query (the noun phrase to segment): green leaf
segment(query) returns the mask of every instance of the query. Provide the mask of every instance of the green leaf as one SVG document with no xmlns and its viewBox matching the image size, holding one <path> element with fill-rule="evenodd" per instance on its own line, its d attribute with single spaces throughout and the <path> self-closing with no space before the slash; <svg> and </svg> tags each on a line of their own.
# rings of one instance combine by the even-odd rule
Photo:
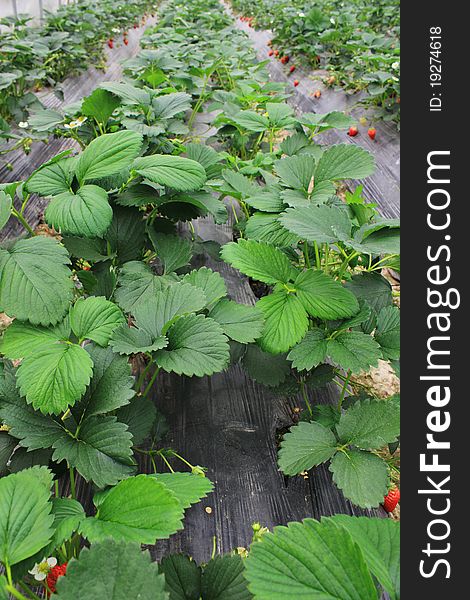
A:
<svg viewBox="0 0 470 600">
<path fill-rule="evenodd" d="M 307 333 L 300 343 L 291 350 L 287 358 L 292 361 L 292 366 L 298 370 L 310 370 L 317 366 L 325 360 L 327 353 L 327 342 L 323 331 L 316 328 L 307 332 Z"/>
<path fill-rule="evenodd" d="M 169 283 L 169 279 L 164 277 L 159 277 L 155 275 L 147 264 L 137 261 L 132 261 L 125 264 L 121 270 L 118 280 L 118 287 L 115 293 L 115 299 L 118 305 L 126 312 L 133 312 L 136 306 L 140 304 L 146 304 L 155 297 L 156 293 L 167 287 Z"/>
<path fill-rule="evenodd" d="M 168 215 L 170 219 L 180 217 L 180 220 L 183 220 L 183 213 L 178 216 L 179 206 L 186 204 L 197 209 L 192 211 L 197 216 L 203 216 L 210 214 L 214 217 L 214 221 L 219 224 L 226 222 L 228 217 L 227 213 L 227 209 L 224 203 L 209 192 L 202 190 L 201 191 L 183 192 L 171 195 L 161 196 L 158 203 L 161 208 L 161 211 Z"/>
<path fill-rule="evenodd" d="M 50 109 L 40 110 L 31 114 L 28 120 L 30 127 L 34 129 L 35 131 L 40 132 L 50 131 L 56 127 L 64 121 L 64 115 L 60 112 Z"/>
<path fill-rule="evenodd" d="M 90 416 L 110 412 L 129 403 L 135 394 L 133 389 L 134 379 L 130 365 L 127 359 L 116 355 L 110 347 L 102 348 L 89 343 L 85 348 L 93 361 L 93 377 L 81 405 L 86 406 L 86 415 Z"/>
<path fill-rule="evenodd" d="M 165 485 L 176 497 L 184 509 L 196 503 L 213 491 L 213 483 L 207 477 L 187 472 L 172 472 L 170 473 L 159 473 L 148 475 L 156 478 L 159 482 Z"/>
<path fill-rule="evenodd" d="M 358 312 L 359 305 L 354 295 L 337 281 L 320 271 L 307 270 L 300 273 L 296 278 L 293 285 L 296 290 L 297 296 L 305 309 L 311 316 L 331 320 L 350 316 Z"/>
<path fill-rule="evenodd" d="M 249 178 L 238 172 L 227 169 L 222 172 L 223 179 L 229 184 L 228 192 L 233 191 L 237 193 L 233 197 L 244 198 L 259 193 L 262 189 L 249 179 Z M 224 186 L 225 189 L 227 186 Z"/>
<path fill-rule="evenodd" d="M 163 574 L 165 578 L 165 589 L 169 594 L 169 600 L 200 600 L 201 596 L 201 570 L 195 562 L 187 556 L 180 554 L 173 554 L 163 558 L 159 566 L 159 572 Z"/>
<path fill-rule="evenodd" d="M 106 90 L 119 97 L 127 104 L 133 105 L 150 106 L 150 96 L 149 92 L 139 87 L 137 87 L 129 83 L 112 81 L 110 82 L 105 82 L 100 84 L 100 88 Z"/>
<path fill-rule="evenodd" d="M 139 545 L 130 543 L 117 543 L 111 538 L 100 543 L 94 544 L 91 549 L 83 548 L 78 560 L 72 559 L 68 564 L 66 577 L 58 578 L 56 597 L 60 600 L 95 600 L 99 598 L 110 600 L 128 600 L 135 597 L 141 600 L 167 600 L 164 588 L 165 582 L 163 576 L 159 575 L 157 563 L 152 563 L 149 552 L 141 552 Z"/>
<path fill-rule="evenodd" d="M 9 472 L 14 473 L 36 466 L 43 466 L 48 467 L 52 457 L 52 449 L 43 449 L 31 451 L 24 448 L 17 448 L 11 458 L 9 466 Z"/>
<path fill-rule="evenodd" d="M 39 168 L 26 180 L 25 189 L 28 193 L 36 193 L 42 196 L 53 196 L 70 191 L 75 171 L 76 161 L 75 157 L 64 158 L 64 154 L 61 153 L 50 161 L 46 162 Z"/>
<path fill-rule="evenodd" d="M 220 274 L 206 267 L 201 267 L 200 269 L 194 270 L 183 276 L 182 281 L 202 290 L 206 299 L 206 307 L 209 307 L 214 304 L 219 300 L 227 295 L 227 288 L 224 280 Z"/>
<path fill-rule="evenodd" d="M 156 120 L 157 119 L 168 119 L 188 110 L 191 108 L 191 101 L 192 99 L 190 95 L 184 92 L 177 92 L 160 96 L 154 99 L 152 103 Z"/>
<path fill-rule="evenodd" d="M 0 479 L 0 563 L 11 566 L 33 555 L 49 543 L 53 533 L 52 525 L 53 517 L 51 513 L 50 490 L 44 483 L 40 470 L 37 468 L 27 469 Z M 47 470 L 49 480 L 49 484 L 53 483 Z"/>
<path fill-rule="evenodd" d="M 375 339 L 381 346 L 383 357 L 390 360 L 398 360 L 400 357 L 400 310 L 395 306 L 388 306 L 381 309 L 378 315 L 376 331 L 374 335 Z"/>
<path fill-rule="evenodd" d="M 154 544 L 156 539 L 165 539 L 178 530 L 182 528 L 183 508 L 175 494 L 153 477 L 145 475 L 140 475 L 123 480 L 107 493 L 99 506 L 97 515 L 92 518 L 88 518 L 81 523 L 80 533 L 92 543 L 102 541 L 108 536 L 118 541 L 132 541 L 144 544 Z"/>
<path fill-rule="evenodd" d="M 262 311 L 265 321 L 264 329 L 261 337 L 258 342 L 261 348 L 266 351 L 275 354 L 286 352 L 303 338 L 308 328 L 308 322 L 307 315 L 300 300 L 294 295 L 282 290 L 261 298 L 256 305 Z"/>
<path fill-rule="evenodd" d="M 39 410 L 44 414 L 59 414 L 65 411 L 81 398 L 91 378 L 93 365 L 92 361 L 88 353 L 79 345 L 62 342 L 46 342 L 37 349 L 35 353 L 26 357 L 19 367 L 17 373 L 18 385 L 22 394 L 33 407 Z"/>
<path fill-rule="evenodd" d="M 257 382 L 270 387 L 275 387 L 284 382 L 290 372 L 290 365 L 286 359 L 285 354 L 280 354 L 274 355 L 263 351 L 256 345 L 252 344 L 247 347 L 242 360 L 242 363 L 249 376 Z"/>
<path fill-rule="evenodd" d="M 63 317 L 68 309 L 72 294 L 73 285 L 70 272 L 66 265 L 70 262 L 66 251 L 55 239 L 38 236 L 27 239 L 19 239 L 10 250 L 0 249 L 0 311 L 4 312 L 21 320 L 29 320 L 32 324 L 48 325 L 56 323 Z"/>
<path fill-rule="evenodd" d="M 257 600 L 286 600 L 286 598 L 297 598 L 333 600 L 377 600 L 377 591 L 360 549 L 345 529 L 325 520 L 320 523 L 312 519 L 306 519 L 301 523 L 291 523 L 287 526 L 276 527 L 273 532 L 263 535 L 261 541 L 253 544 L 246 565 L 245 575 L 249 583 L 249 588 Z"/>
<path fill-rule="evenodd" d="M 107 192 L 96 185 L 84 185 L 75 194 L 68 191 L 55 196 L 46 208 L 45 217 L 47 223 L 63 234 L 81 237 L 103 237 L 111 224 L 113 212 L 108 200 Z"/>
<path fill-rule="evenodd" d="M 54 442 L 63 435 L 63 429 L 59 423 L 35 410 L 27 404 L 25 400 L 19 396 L 16 386 L 16 381 L 13 372 L 9 371 L 6 375 L 6 380 L 7 388 L 2 396 L 0 403 L 0 416 L 3 422 L 7 424 L 10 428 L 10 433 L 17 438 L 21 440 L 21 445 L 31 450 L 46 448 L 50 448 Z"/>
<path fill-rule="evenodd" d="M 269 122 L 268 118 L 261 114 L 251 110 L 244 110 L 232 117 L 233 121 L 242 128 L 247 130 L 251 132 L 261 132 L 266 131 L 269 127 Z"/>
<path fill-rule="evenodd" d="M 278 127 L 282 126 L 284 127 L 295 122 L 294 115 L 294 111 L 291 106 L 284 102 L 266 102 L 266 109 L 271 125 Z"/>
<path fill-rule="evenodd" d="M 202 187 L 206 180 L 206 173 L 202 165 L 193 160 L 184 157 L 164 155 L 152 155 L 139 158 L 134 161 L 132 168 L 143 177 L 154 183 L 166 186 L 179 191 L 185 191 L 196 190 Z"/>
<path fill-rule="evenodd" d="M 159 198 L 157 190 L 155 188 L 148 185 L 140 184 L 135 184 L 128 187 L 121 193 L 117 196 L 116 201 L 120 206 L 144 206 L 144 205 L 156 203 Z"/>
<path fill-rule="evenodd" d="M 239 239 L 238 243 L 230 242 L 222 247 L 221 254 L 223 260 L 250 277 L 268 284 L 274 284 L 279 282 L 286 283 L 296 274 L 287 257 L 282 251 L 275 247 L 266 243 L 249 240 Z"/>
<path fill-rule="evenodd" d="M 54 524 L 53 522 L 54 533 L 50 544 L 47 549 L 46 556 L 52 554 L 54 550 L 64 542 L 69 540 L 72 537 L 73 533 L 77 531 L 82 520 L 86 518 L 86 514 L 81 504 L 76 499 L 56 497 L 52 499 L 52 512 L 54 516 Z"/>
<path fill-rule="evenodd" d="M 185 145 L 187 157 L 200 163 L 205 169 L 210 171 L 210 168 L 217 164 L 222 160 L 222 156 L 210 146 L 207 146 L 202 143 L 193 143 L 195 142 L 186 144 Z"/>
<path fill-rule="evenodd" d="M 142 143 L 142 136 L 136 132 L 130 131 L 120 131 L 116 133 L 106 134 L 92 140 L 79 157 L 76 169 L 76 174 L 77 178 L 80 183 L 93 179 L 97 179 L 116 174 L 129 166 L 132 160 L 136 158 L 140 151 Z"/>
<path fill-rule="evenodd" d="M 7 579 L 4 575 L 0 575 L 0 600 L 9 600 L 10 596 L 9 592 L 7 591 L 6 587 L 8 583 Z"/>
<path fill-rule="evenodd" d="M 134 327 L 129 327 L 126 323 L 115 330 L 110 341 L 110 345 L 114 352 L 124 355 L 143 353 L 150 353 L 163 348 L 167 346 L 168 340 L 163 336 L 155 337 L 145 330 Z"/>
<path fill-rule="evenodd" d="M 227 299 L 221 299 L 209 313 L 209 316 L 220 324 L 224 333 L 233 340 L 243 344 L 247 344 L 255 341 L 262 333 L 264 322 L 263 313 L 258 307 L 239 304 Z"/>
<path fill-rule="evenodd" d="M 353 293 L 359 299 L 363 299 L 378 313 L 383 307 L 392 305 L 392 291 L 390 283 L 381 275 L 377 273 L 362 273 L 352 277 L 351 281 L 346 282 L 345 287 Z"/>
<path fill-rule="evenodd" d="M 350 370 L 354 373 L 369 370 L 371 366 L 377 366 L 378 361 L 381 357 L 380 347 L 377 343 L 371 336 L 358 331 L 346 331 L 341 333 L 333 339 L 329 339 L 327 347 L 327 353 L 334 363 L 346 370 Z"/>
<path fill-rule="evenodd" d="M 14 450 L 18 443 L 18 440 L 12 436 L 6 431 L 0 431 L 0 475 L 4 475 L 7 469 L 7 464 Z M 0 416 L 1 414 L 1 407 L 0 409 Z"/>
<path fill-rule="evenodd" d="M 167 335 L 169 342 L 168 347 L 155 353 L 155 362 L 166 371 L 189 376 L 195 375 L 200 377 L 222 371 L 229 364 L 229 347 L 225 336 L 219 324 L 212 319 L 204 317 L 204 315 L 190 315 L 181 316 L 168 330 Z"/>
<path fill-rule="evenodd" d="M 101 346 L 106 346 L 112 334 L 117 327 L 125 322 L 124 316 L 118 306 L 101 296 L 97 297 L 93 296 L 85 299 L 81 298 L 77 300 L 70 313 L 70 322 L 72 330 L 79 340 L 79 343 L 86 339 L 92 340 Z"/>
<path fill-rule="evenodd" d="M 144 442 L 152 430 L 156 419 L 157 414 L 154 402 L 148 397 L 135 396 L 133 400 L 128 404 L 119 409 L 116 414 L 119 421 L 126 424 L 133 437 L 133 445 L 137 446 Z"/>
<path fill-rule="evenodd" d="M 54 327 L 48 328 L 33 325 L 29 323 L 15 319 L 4 333 L 0 345 L 0 352 L 5 356 L 11 359 L 21 359 L 37 351 L 37 349 L 45 343 L 51 341 L 68 340 L 70 333 L 70 327 L 68 318 Z"/>
<path fill-rule="evenodd" d="M 383 519 L 367 517 L 355 517 L 339 514 L 329 518 L 346 529 L 362 551 L 366 562 L 370 570 L 390 596 L 392 600 L 398 600 L 400 596 L 400 523 L 391 519 Z"/>
<path fill-rule="evenodd" d="M 271 213 L 277 213 L 283 210 L 284 204 L 277 190 L 269 190 L 267 191 L 259 192 L 255 195 L 245 198 L 245 203 L 258 210 Z"/>
<path fill-rule="evenodd" d="M 303 155 L 288 157 L 275 161 L 274 168 L 284 184 L 291 188 L 308 191 L 315 169 L 315 160 L 313 156 L 307 154 Z"/>
<path fill-rule="evenodd" d="M 113 257 L 113 254 L 107 256 L 104 240 L 96 238 L 95 239 L 89 238 L 74 237 L 64 237 L 62 241 L 64 245 L 67 249 L 70 255 L 79 258 L 89 261 L 96 262 L 105 261 Z"/>
<path fill-rule="evenodd" d="M 298 241 L 297 236 L 288 231 L 279 221 L 279 213 L 269 214 L 256 213 L 247 219 L 245 230 L 245 234 L 247 238 L 271 244 L 282 248 L 296 245 Z"/>
<path fill-rule="evenodd" d="M 53 443 L 54 451 L 53 460 L 57 461 L 66 460 L 72 466 L 76 468 L 86 481 L 93 481 L 99 488 L 109 485 L 114 485 L 122 479 L 131 475 L 134 470 L 134 463 L 132 457 L 132 437 L 125 424 L 117 422 L 114 416 L 93 416 L 84 420 L 78 435 L 74 437 L 64 434 Z"/>
<path fill-rule="evenodd" d="M 345 179 L 361 179 L 367 177 L 373 173 L 375 169 L 375 163 L 373 155 L 359 146 L 350 144 L 338 144 L 330 147 L 324 152 L 317 165 L 315 172 L 315 182 L 318 183 L 325 180 L 334 181 Z"/>
<path fill-rule="evenodd" d="M 134 208 L 122 207 L 114 207 L 113 212 L 113 219 L 105 237 L 110 244 L 112 252 L 116 253 L 120 263 L 123 263 L 141 258 L 145 242 L 145 224 L 142 218 L 142 213 L 138 210 Z"/>
<path fill-rule="evenodd" d="M 175 235 L 162 234 L 158 232 L 150 231 L 149 236 L 159 259 L 163 266 L 165 274 L 175 271 L 188 264 L 192 255 L 192 246 L 191 241 Z"/>
<path fill-rule="evenodd" d="M 302 422 L 295 426 L 285 435 L 279 451 L 279 456 L 278 461 L 280 469 L 287 475 L 295 475 L 320 464 L 328 460 L 334 455 L 337 450 L 337 442 L 335 437 L 331 430 L 316 422 Z"/>
<path fill-rule="evenodd" d="M 200 288 L 196 288 L 187 283 L 178 282 L 159 292 L 145 304 L 140 303 L 134 308 L 133 312 L 137 325 L 149 333 L 155 339 L 162 334 L 165 334 L 169 325 L 171 325 L 176 317 L 202 310 L 206 304 L 206 300 L 203 292 Z"/>
<path fill-rule="evenodd" d="M 377 255 L 384 254 L 400 254 L 400 223 L 398 219 L 383 219 L 376 222 L 364 224 L 360 229 L 355 232 L 354 237 L 354 242 L 350 244 L 361 252 L 366 252 Z"/>
<path fill-rule="evenodd" d="M 89 117 L 95 118 L 98 123 L 105 125 L 114 111 L 121 103 L 119 99 L 111 93 L 103 89 L 97 88 L 87 97 L 82 101 L 81 111 L 82 115 Z"/>
<path fill-rule="evenodd" d="M 334 206 L 322 205 L 317 206 L 311 205 L 307 207 L 290 208 L 280 215 L 279 220 L 286 229 L 298 235 L 300 239 L 310 242 L 325 243 L 331 244 L 341 240 L 345 240 L 349 238 L 351 231 L 351 223 L 346 211 Z"/>
<path fill-rule="evenodd" d="M 11 215 L 12 201 L 11 197 L 4 192 L 0 190 L 0 230 L 4 227 L 8 221 Z"/>
<path fill-rule="evenodd" d="M 201 597 L 205 600 L 251 600 L 252 596 L 248 589 L 247 581 L 244 576 L 245 566 L 241 556 L 235 555 L 225 555 L 223 556 L 217 556 L 209 562 L 203 572 L 201 583 Z"/>
<path fill-rule="evenodd" d="M 364 508 L 377 507 L 383 500 L 387 493 L 388 475 L 386 463 L 379 457 L 366 451 L 351 449 L 345 452 L 338 452 L 331 461 L 329 469 L 333 474 L 333 481 L 342 491 L 345 497 L 358 506 Z"/>
<path fill-rule="evenodd" d="M 353 445 L 363 449 L 379 449 L 396 441 L 400 433 L 400 410 L 399 403 L 389 400 L 366 399 L 355 403 L 341 415 L 337 430 L 340 441 L 344 444 Z"/>
</svg>

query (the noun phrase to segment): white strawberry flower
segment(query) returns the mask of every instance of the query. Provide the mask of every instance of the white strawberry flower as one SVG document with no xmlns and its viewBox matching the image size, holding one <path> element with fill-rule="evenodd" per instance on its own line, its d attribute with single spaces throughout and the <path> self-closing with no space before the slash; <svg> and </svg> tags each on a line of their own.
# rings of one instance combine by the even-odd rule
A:
<svg viewBox="0 0 470 600">
<path fill-rule="evenodd" d="M 83 116 L 81 116 L 67 124 L 64 124 L 64 128 L 69 129 L 74 129 L 80 127 L 87 119 L 87 117 Z"/>
<path fill-rule="evenodd" d="M 18 127 L 22 128 L 24 129 L 29 127 L 29 123 L 26 121 L 22 121 L 18 123 Z"/>
<path fill-rule="evenodd" d="M 35 581 L 41 581 L 45 580 L 50 570 L 57 565 L 57 560 L 55 557 L 51 557 L 47 558 L 45 556 L 40 563 L 36 563 L 32 569 L 27 572 L 34 576 Z"/>
<path fill-rule="evenodd" d="M 397 62 L 392 63 L 392 65 L 391 65 L 393 69 L 398 69 L 400 65 L 399 61 L 395 61 Z"/>
</svg>

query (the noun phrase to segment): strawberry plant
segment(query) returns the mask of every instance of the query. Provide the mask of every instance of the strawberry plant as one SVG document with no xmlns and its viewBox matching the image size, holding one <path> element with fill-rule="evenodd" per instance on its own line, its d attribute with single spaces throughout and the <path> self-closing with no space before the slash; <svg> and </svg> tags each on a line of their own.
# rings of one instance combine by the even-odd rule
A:
<svg viewBox="0 0 470 600">
<path fill-rule="evenodd" d="M 326 1 L 296 0 L 290 3 L 283 0 L 258 0 L 254 2 L 243 0 L 232 0 L 231 5 L 238 14 L 249 15 L 254 26 L 273 31 L 272 46 L 281 49 L 281 55 L 295 55 L 298 61 L 316 69 L 327 69 L 329 73 L 325 80 L 325 84 L 340 86 L 352 92 L 358 92 L 358 102 L 370 108 L 375 117 L 389 121 L 395 121 L 399 127 L 400 109 L 399 60 L 400 49 L 399 34 L 399 8 L 397 0 L 382 0 L 371 7 L 369 3 L 358 0 L 351 0 L 346 3 L 339 1 Z"/>
<path fill-rule="evenodd" d="M 32 26 L 30 19 L 21 14 L 19 18 L 9 17 L 0 20 L 0 24 L 4 26 L 0 35 L 0 88 L 2 92 L 2 98 L 0 102 L 0 117 L 13 119 L 18 123 L 26 120 L 28 110 L 39 107 L 40 103 L 36 95 L 30 91 L 34 88 L 38 89 L 45 85 L 54 85 L 69 75 L 85 69 L 91 64 L 102 65 L 104 57 L 102 46 L 106 41 L 110 42 L 113 32 L 127 28 L 136 16 L 142 15 L 155 4 L 149 0 L 131 0 L 124 2 L 105 0 L 98 4 L 88 0 L 60 6 L 54 14 L 48 14 L 42 26 Z M 4 132 L 3 137 L 9 137 Z"/>
<path fill-rule="evenodd" d="M 0 482 L 0 512 L 5 518 L 0 521 L 0 561 L 5 568 L 5 575 L 0 576 L 0 592 L 22 600 L 35 595 L 34 586 L 43 585 L 46 597 L 95 599 L 97 593 L 108 598 L 136 597 L 162 600 L 169 598 L 198 598 L 208 600 L 216 595 L 236 596 L 247 600 L 282 598 L 293 591 L 313 598 L 340 590 L 343 598 L 378 599 L 383 589 L 393 599 L 399 598 L 399 524 L 389 520 L 350 517 L 339 515 L 318 520 L 310 519 L 275 528 L 272 534 L 258 524 L 253 525 L 254 535 L 249 550 L 241 548 L 235 553 L 213 557 L 207 564 L 199 566 L 182 554 L 166 556 L 159 564 L 151 562 L 149 553 L 141 551 L 140 544 L 163 538 L 180 525 L 184 509 L 197 502 L 211 490 L 211 483 L 205 478 L 185 473 L 131 477 L 104 493 L 94 494 L 95 514 L 88 517 L 77 500 L 51 495 L 52 475 L 46 467 L 33 467 L 3 478 Z M 79 541 L 83 536 L 92 546 L 80 548 Z M 302 578 L 295 566 L 299 560 L 303 563 Z M 317 558 L 321 551 L 321 567 Z M 23 497 L 21 504 L 14 500 Z"/>
<path fill-rule="evenodd" d="M 164 444 L 164 423 L 154 391 L 163 372 L 189 377 L 212 376 L 238 361 L 252 378 L 283 395 L 301 395 L 305 409 L 280 443 L 279 466 L 286 475 L 294 475 L 327 462 L 336 484 L 355 505 L 392 507 L 390 472 L 396 468 L 392 450 L 399 445 L 399 397 L 380 400 L 352 386 L 355 378 L 385 360 L 396 366 L 399 356 L 399 313 L 383 268 L 399 269 L 398 221 L 382 218 L 356 182 L 374 172 L 372 154 L 352 144 L 323 145 L 319 136 L 333 128 L 348 130 L 354 122 L 339 112 L 297 115 L 287 103 L 283 85 L 269 81 L 265 65 L 256 63 L 253 50 L 216 1 L 169 0 L 161 19 L 143 36 L 141 53 L 124 65 L 125 81 L 103 83 L 74 107 L 34 110 L 28 117 L 28 130 L 38 136 L 71 137 L 77 150 L 67 150 L 41 165 L 26 180 L 0 185 L 0 228 L 17 219 L 24 235 L 0 246 L 0 309 L 6 316 L 0 342 L 0 556 L 6 574 L 0 578 L 0 596 L 35 597 L 32 587 L 42 580 L 46 596 L 95 598 L 97 588 L 103 597 L 202 598 L 236 594 L 239 598 L 283 598 L 293 592 L 315 598 L 345 590 L 344 598 L 377 598 L 382 591 L 397 599 L 397 523 L 387 520 L 336 517 L 294 523 L 269 533 L 258 524 L 251 547 L 198 566 L 184 555 L 168 556 L 157 567 L 139 547 L 168 537 L 181 528 L 185 510 L 213 490 L 204 470 Z M 247 276 L 259 299 L 253 307 L 233 302 L 221 274 L 200 264 L 203 253 L 226 262 Z M 224 245 L 197 237 L 192 221 L 203 216 L 223 225 L 231 211 L 234 221 L 234 240 Z M 336 405 L 312 404 L 308 391 L 335 384 Z M 46 206 L 39 230 L 27 216 L 38 196 Z M 94 507 L 83 508 L 79 502 L 84 486 L 92 492 Z M 153 473 L 139 474 L 138 455 L 149 459 Z M 299 579 L 295 560 L 302 560 L 305 576 Z M 318 555 L 327 566 L 327 578 L 318 569 Z M 173 470 L 182 461 L 190 473 Z M 137 24 L 135 12 L 125 20 Z M 283 546 L 282 561 L 273 560 Z"/>
</svg>

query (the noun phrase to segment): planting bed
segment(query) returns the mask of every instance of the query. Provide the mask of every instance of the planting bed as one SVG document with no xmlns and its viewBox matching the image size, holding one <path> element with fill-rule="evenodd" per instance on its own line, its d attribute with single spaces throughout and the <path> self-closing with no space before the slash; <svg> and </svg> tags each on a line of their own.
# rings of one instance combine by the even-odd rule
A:
<svg viewBox="0 0 470 600">
<path fill-rule="evenodd" d="M 36 91 L 42 107 L 29 111 L 27 123 L 11 121 L 12 130 L 26 129 L 33 141 L 29 154 L 2 146 L 4 163 L 0 169 L 0 489 L 0 600 L 9 598 L 195 600 L 274 600 L 334 598 L 341 600 L 399 599 L 399 523 L 387 514 L 395 510 L 399 481 L 399 394 L 375 394 L 362 377 L 381 365 L 399 374 L 399 287 L 389 285 L 390 273 L 399 273 L 398 137 L 391 124 L 377 124 L 376 140 L 369 140 L 364 126 L 356 137 L 346 135 L 360 114 L 341 91 L 324 90 L 313 100 L 310 73 L 298 69 L 296 90 L 278 61 L 264 63 L 269 33 L 249 28 L 217 0 L 170 0 L 154 5 L 145 0 L 133 0 L 144 14 L 140 27 L 130 28 L 125 45 L 108 44 L 106 70 L 93 68 L 62 81 L 63 99 L 55 88 Z"/>
<path fill-rule="evenodd" d="M 363 94 L 348 94 L 339 89 L 334 89 L 322 83 L 326 72 L 296 65 L 294 73 L 288 71 L 292 64 L 283 65 L 277 57 L 267 55 L 270 49 L 268 44 L 273 35 L 271 31 L 250 27 L 247 22 L 238 17 L 236 21 L 237 26 L 246 33 L 255 48 L 260 61 L 269 60 L 268 69 L 274 80 L 286 82 L 289 89 L 292 85 L 292 96 L 290 102 L 300 112 L 312 112 L 322 114 L 332 110 L 345 111 L 355 117 L 359 131 L 359 136 L 349 139 L 345 132 L 332 131 L 326 134 L 324 139 L 329 143 L 343 143 L 348 141 L 354 144 L 358 144 L 372 152 L 376 160 L 377 168 L 373 174 L 361 182 L 367 197 L 378 204 L 381 214 L 386 217 L 397 218 L 400 214 L 400 137 L 395 124 L 379 120 L 373 123 L 377 133 L 373 142 L 367 135 L 368 125 L 361 125 L 359 121 L 367 112 L 357 104 Z M 294 79 L 299 82 L 298 87 L 293 86 Z M 313 95 L 318 91 L 322 94 L 318 98 Z M 226 10 L 230 10 L 230 5 L 225 3 Z"/>
</svg>

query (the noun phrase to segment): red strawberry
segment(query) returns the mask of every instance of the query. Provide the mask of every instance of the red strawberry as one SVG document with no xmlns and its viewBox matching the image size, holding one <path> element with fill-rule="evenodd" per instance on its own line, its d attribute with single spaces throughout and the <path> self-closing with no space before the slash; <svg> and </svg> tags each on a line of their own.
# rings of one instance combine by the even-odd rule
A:
<svg viewBox="0 0 470 600">
<path fill-rule="evenodd" d="M 284 56 L 280 59 L 282 64 L 287 64 L 289 61 L 289 56 L 286 55 Z"/>
<path fill-rule="evenodd" d="M 67 567 L 67 563 L 63 563 L 62 565 L 57 565 L 52 568 L 49 572 L 46 579 L 47 586 L 51 593 L 56 593 L 56 585 L 58 578 L 65 575 Z"/>
<path fill-rule="evenodd" d="M 123 41 L 123 43 L 127 46 L 129 42 L 127 38 L 124 38 Z"/>
<path fill-rule="evenodd" d="M 400 500 L 400 490 L 396 487 L 392 487 L 384 498 L 383 507 L 388 512 L 392 512 L 396 507 Z"/>
<path fill-rule="evenodd" d="M 374 140 L 376 136 L 376 129 L 374 127 L 370 127 L 368 130 L 368 135 L 371 140 Z"/>
<path fill-rule="evenodd" d="M 138 24 L 134 24 L 133 27 L 135 29 L 139 28 L 138 27 Z"/>
<path fill-rule="evenodd" d="M 273 50 L 271 50 L 268 52 L 268 56 L 273 56 L 274 53 Z"/>
<path fill-rule="evenodd" d="M 351 126 L 348 131 L 348 135 L 352 137 L 356 136 L 358 133 L 358 128 L 355 126 Z"/>
<path fill-rule="evenodd" d="M 296 67 L 293 65 L 292 65 L 289 70 L 290 72 L 291 73 L 295 71 Z"/>
<path fill-rule="evenodd" d="M 299 81 L 298 80 L 294 80 L 293 84 L 295 88 L 296 87 L 299 85 Z"/>
<path fill-rule="evenodd" d="M 318 99 L 319 98 L 321 97 L 321 92 L 320 90 L 316 90 L 313 94 L 313 97 Z"/>
<path fill-rule="evenodd" d="M 279 50 L 274 50 L 274 54 L 276 57 L 279 56 Z"/>
<path fill-rule="evenodd" d="M 111 40 L 108 40 L 107 44 L 110 49 L 112 49 L 114 45 L 114 44 L 113 40 L 109 39 Z"/>
</svg>

